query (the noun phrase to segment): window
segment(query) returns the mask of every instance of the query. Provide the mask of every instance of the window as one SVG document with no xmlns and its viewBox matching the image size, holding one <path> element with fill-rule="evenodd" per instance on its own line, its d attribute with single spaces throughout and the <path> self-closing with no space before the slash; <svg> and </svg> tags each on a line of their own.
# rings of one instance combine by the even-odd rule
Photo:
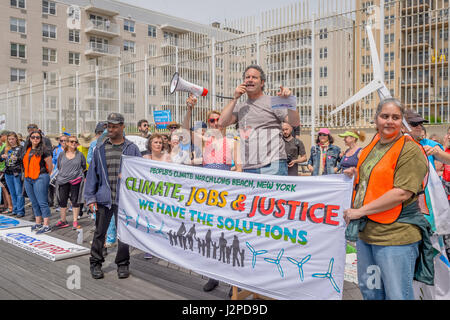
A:
<svg viewBox="0 0 450 320">
<path fill-rule="evenodd" d="M 80 53 L 73 52 L 69 52 L 69 64 L 72 65 L 80 65 Z"/>
<path fill-rule="evenodd" d="M 327 47 L 323 48 L 320 48 L 320 59 L 327 59 L 328 54 Z"/>
<path fill-rule="evenodd" d="M 43 0 L 42 3 L 42 13 L 45 14 L 56 15 L 56 3 L 53 1 Z"/>
<path fill-rule="evenodd" d="M 10 0 L 10 5 L 13 7 L 24 9 L 25 9 L 25 0 Z"/>
<path fill-rule="evenodd" d="M 56 86 L 57 73 L 55 72 L 43 72 L 43 79 L 46 80 L 48 85 L 51 85 Z"/>
<path fill-rule="evenodd" d="M 328 96 L 327 95 L 327 86 L 320 86 L 319 91 L 319 96 L 324 97 Z"/>
<path fill-rule="evenodd" d="M 151 96 L 155 96 L 157 95 L 156 90 L 157 92 L 157 88 L 156 85 L 149 85 L 149 93 L 147 93 Z"/>
<path fill-rule="evenodd" d="M 26 20 L 17 18 L 12 18 L 11 16 L 10 21 L 10 30 L 11 32 L 26 33 Z"/>
<path fill-rule="evenodd" d="M 70 31 L 69 29 L 69 41 L 72 42 L 79 43 L 80 41 L 80 32 L 79 30 L 75 30 L 71 29 Z"/>
<path fill-rule="evenodd" d="M 125 51 L 130 51 L 131 53 L 135 53 L 135 42 L 126 40 L 124 40 L 124 44 L 123 49 Z"/>
<path fill-rule="evenodd" d="M 320 78 L 327 78 L 327 67 L 320 67 Z"/>
<path fill-rule="evenodd" d="M 157 54 L 157 46 L 154 44 L 149 44 L 149 48 L 148 53 L 150 57 L 155 57 Z"/>
<path fill-rule="evenodd" d="M 10 71 L 10 81 L 13 82 L 25 82 L 26 75 L 26 71 L 25 69 L 11 68 Z"/>
<path fill-rule="evenodd" d="M 320 29 L 319 35 L 320 39 L 327 39 L 327 28 L 323 28 L 325 29 Z"/>
<path fill-rule="evenodd" d="M 393 33 L 389 33 L 391 34 L 385 34 L 385 41 L 384 39 L 385 44 L 395 43 L 394 42 L 395 38 L 395 34 Z"/>
<path fill-rule="evenodd" d="M 42 32 L 42 36 L 48 38 L 56 39 L 56 26 L 54 25 L 47 24 L 43 24 L 42 27 L 43 27 Z"/>
<path fill-rule="evenodd" d="M 26 58 L 26 47 L 24 44 L 12 43 L 11 42 L 10 51 L 10 56 L 13 57 L 22 58 Z"/>
<path fill-rule="evenodd" d="M 449 29 L 440 29 L 439 32 L 439 39 L 442 39 L 446 41 L 449 39 Z"/>
<path fill-rule="evenodd" d="M 46 48 L 44 46 L 43 51 L 43 61 L 46 62 L 56 62 L 56 58 L 57 54 L 56 53 L 56 49 Z"/>
<path fill-rule="evenodd" d="M 134 103 L 124 103 L 124 113 L 133 114 L 134 114 Z"/>
<path fill-rule="evenodd" d="M 127 31 L 134 33 L 135 31 L 135 22 L 130 20 L 126 20 L 125 18 L 124 23 L 124 30 Z"/>
<path fill-rule="evenodd" d="M 151 37 L 156 38 L 156 27 L 151 25 L 148 25 L 148 36 Z"/>
</svg>

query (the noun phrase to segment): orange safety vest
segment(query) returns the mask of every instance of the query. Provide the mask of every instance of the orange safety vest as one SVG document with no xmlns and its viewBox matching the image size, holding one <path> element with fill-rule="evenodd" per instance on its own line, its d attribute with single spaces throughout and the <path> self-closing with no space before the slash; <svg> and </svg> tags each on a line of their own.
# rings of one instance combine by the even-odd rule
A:
<svg viewBox="0 0 450 320">
<path fill-rule="evenodd" d="M 372 169 L 369 176 L 369 179 L 363 200 L 363 205 L 377 199 L 390 190 L 394 188 L 394 175 L 398 160 L 399 157 L 407 140 L 415 141 L 409 136 L 401 136 Z M 366 216 L 371 220 L 383 224 L 389 224 L 395 222 L 402 211 L 403 205 L 399 204 L 393 208 L 379 213 L 373 214 Z M 371 151 L 380 139 L 379 133 L 377 134 L 369 145 L 362 150 L 357 166 L 357 175 L 355 181 L 355 186 L 353 194 L 353 202 L 356 195 L 357 187 L 359 183 L 359 169 L 364 162 Z M 421 148 L 422 152 L 424 153 L 422 146 Z"/>
<path fill-rule="evenodd" d="M 32 148 L 28 148 L 23 159 L 24 173 L 25 178 L 37 179 L 41 173 L 41 156 L 33 155 L 30 159 L 29 155 Z M 45 164 L 46 169 L 48 170 L 47 164 Z"/>
</svg>

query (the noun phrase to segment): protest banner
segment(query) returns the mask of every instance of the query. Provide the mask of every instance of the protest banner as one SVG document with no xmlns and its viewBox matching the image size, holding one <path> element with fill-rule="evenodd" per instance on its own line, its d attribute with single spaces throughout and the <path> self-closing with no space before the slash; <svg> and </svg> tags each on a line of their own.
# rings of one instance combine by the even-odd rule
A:
<svg viewBox="0 0 450 320">
<path fill-rule="evenodd" d="M 209 169 L 160 162 L 134 157 L 123 156 L 122 162 L 118 224 L 118 237 L 125 243 L 185 268 L 214 279 L 220 280 L 243 289 L 276 299 L 342 299 L 346 248 L 343 211 L 351 206 L 352 180 L 342 175 L 333 175 L 317 177 L 294 177 L 259 175 Z"/>
</svg>

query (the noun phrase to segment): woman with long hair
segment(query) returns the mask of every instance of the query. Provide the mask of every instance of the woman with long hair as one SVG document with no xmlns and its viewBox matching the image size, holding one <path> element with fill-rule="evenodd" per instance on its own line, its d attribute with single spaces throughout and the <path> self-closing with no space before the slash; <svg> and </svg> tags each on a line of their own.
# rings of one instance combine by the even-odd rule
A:
<svg viewBox="0 0 450 320">
<path fill-rule="evenodd" d="M 48 203 L 48 191 L 50 178 L 49 173 L 52 172 L 53 167 L 51 150 L 46 147 L 43 140 L 43 136 L 40 130 L 32 130 L 24 146 L 24 152 L 22 160 L 24 171 L 24 183 L 26 192 L 31 202 L 35 219 L 35 225 L 30 229 L 38 234 L 46 233 L 52 231 L 49 225 L 50 215 L 50 209 Z"/>
<path fill-rule="evenodd" d="M 73 230 L 80 228 L 78 224 L 78 218 L 80 210 L 79 200 L 80 198 L 80 191 L 84 177 L 84 172 L 86 169 L 86 160 L 84 154 L 77 149 L 78 145 L 78 139 L 74 136 L 70 136 L 64 148 L 64 151 L 59 154 L 57 161 L 57 167 L 59 171 L 56 179 L 56 183 L 58 187 L 58 197 L 60 209 L 60 219 L 54 227 L 63 228 L 70 226 L 66 220 L 67 204 L 69 197 L 72 204 L 73 212 Z"/>
<path fill-rule="evenodd" d="M 310 157 L 308 161 L 308 168 L 313 176 L 333 174 L 337 172 L 338 168 L 338 164 L 340 160 L 340 153 L 341 151 L 339 147 L 334 145 L 334 140 L 331 134 L 329 129 L 323 128 L 319 130 L 315 145 L 311 147 Z"/>
<path fill-rule="evenodd" d="M 13 207 L 12 214 L 15 215 L 19 218 L 25 216 L 24 199 L 22 191 L 23 186 L 21 174 L 22 174 L 22 167 L 21 160 L 23 147 L 20 144 L 19 138 L 15 132 L 10 132 L 7 136 L 6 146 L 0 158 L 0 161 L 5 161 L 5 179 L 12 199 Z"/>
</svg>

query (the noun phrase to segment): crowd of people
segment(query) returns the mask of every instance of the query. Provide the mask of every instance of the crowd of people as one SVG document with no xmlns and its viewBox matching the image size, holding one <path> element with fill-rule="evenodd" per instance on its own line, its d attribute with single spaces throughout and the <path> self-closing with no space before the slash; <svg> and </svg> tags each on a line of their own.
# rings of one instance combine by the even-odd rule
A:
<svg viewBox="0 0 450 320">
<path fill-rule="evenodd" d="M 107 119 L 97 124 L 94 133 L 76 136 L 65 132 L 58 137 L 57 145 L 53 147 L 49 138 L 34 124 L 27 125 L 28 134 L 24 142 L 16 132 L 1 131 L 0 161 L 3 213 L 19 217 L 25 216 L 25 196 L 30 200 L 35 222 L 31 229 L 38 234 L 48 233 L 55 229 L 69 227 L 71 222 L 73 230 L 80 228 L 79 218 L 86 210 L 95 217 L 95 230 L 92 242 L 90 262 L 92 278 L 97 279 L 103 278 L 102 264 L 105 260 L 107 243 L 116 242 L 115 228 L 117 224 L 121 160 L 122 155 L 141 157 L 152 160 L 202 167 L 208 169 L 231 170 L 243 173 L 299 176 L 300 164 L 306 167 L 313 176 L 343 173 L 356 178 L 352 207 L 345 211 L 348 237 L 357 241 L 359 283 L 364 299 L 412 299 L 412 283 L 417 257 L 424 255 L 424 244 L 430 236 L 429 222 L 424 218 L 417 198 L 423 190 L 423 182 L 428 170 L 428 160 L 440 175 L 450 201 L 450 128 L 440 143 L 436 135 L 427 139 L 424 125 L 427 121 L 415 112 L 405 109 L 399 101 L 392 99 L 381 101 L 376 112 L 375 121 L 377 133 L 365 149 L 361 144 L 367 139 L 364 131 L 351 130 L 339 135 L 346 147 L 345 151 L 337 146 L 329 128 L 321 128 L 308 156 L 300 137 L 300 119 L 297 110 L 271 108 L 271 97 L 264 94 L 266 75 L 258 65 L 249 65 L 243 73 L 243 82 L 236 88 L 232 99 L 221 111 L 215 110 L 208 113 L 206 121 L 197 121 L 192 124 L 192 114 L 198 99 L 190 94 L 186 101 L 186 114 L 181 124 L 173 121 L 167 125 L 168 133 L 150 133 L 150 123 L 144 119 L 136 123 L 140 136 L 148 140 L 143 152 L 125 136 L 125 118 L 119 113 L 110 113 Z M 130 258 L 128 245 L 117 240 L 118 249 L 115 261 L 119 278 L 128 278 Z M 383 287 L 379 290 L 370 290 L 363 284 L 368 275 L 364 268 L 374 263 L 381 267 Z M 49 225 L 52 206 L 58 207 L 59 219 L 54 226 Z M 210 278 L 204 287 L 205 291 L 213 290 L 220 282 Z M 278 97 L 288 97 L 292 94 L 288 88 L 280 87 Z M 410 126 L 410 131 L 401 124 L 404 117 Z M 237 128 L 228 134 L 226 129 L 232 125 Z M 70 222 L 67 213 L 70 209 L 73 214 Z M 427 264 L 424 270 L 431 270 Z"/>
</svg>

